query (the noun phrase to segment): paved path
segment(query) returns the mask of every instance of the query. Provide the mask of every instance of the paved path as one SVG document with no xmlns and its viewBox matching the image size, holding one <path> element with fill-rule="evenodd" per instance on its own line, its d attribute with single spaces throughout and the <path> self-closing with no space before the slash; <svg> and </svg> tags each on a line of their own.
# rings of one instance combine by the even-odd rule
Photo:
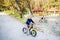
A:
<svg viewBox="0 0 60 40">
<path fill-rule="evenodd" d="M 25 27 L 22 23 L 11 17 L 7 15 L 1 14 L 0 17 L 0 40 L 60 40 L 60 37 L 58 36 L 53 35 L 46 32 L 42 33 L 44 32 L 41 32 L 37 31 L 37 36 L 36 37 L 32 37 L 31 35 L 28 36 L 24 34 L 23 35 L 22 28 Z"/>
</svg>

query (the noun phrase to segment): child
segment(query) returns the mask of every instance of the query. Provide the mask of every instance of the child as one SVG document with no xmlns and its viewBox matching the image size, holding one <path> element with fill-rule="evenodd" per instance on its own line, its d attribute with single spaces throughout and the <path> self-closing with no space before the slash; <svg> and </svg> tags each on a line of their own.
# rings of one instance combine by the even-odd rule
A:
<svg viewBox="0 0 60 40">
<path fill-rule="evenodd" d="M 34 21 L 32 20 L 31 16 L 27 19 L 26 24 L 28 28 L 29 28 L 31 21 L 33 24 L 31 25 L 33 28 Z"/>
</svg>

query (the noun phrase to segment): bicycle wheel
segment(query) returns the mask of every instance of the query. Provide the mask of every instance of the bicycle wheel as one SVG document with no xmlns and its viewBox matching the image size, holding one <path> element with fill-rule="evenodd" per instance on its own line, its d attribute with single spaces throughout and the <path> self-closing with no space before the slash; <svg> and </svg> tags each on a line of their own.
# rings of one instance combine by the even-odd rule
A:
<svg viewBox="0 0 60 40">
<path fill-rule="evenodd" d="M 47 20 L 44 20 L 45 23 L 47 23 Z"/>
<path fill-rule="evenodd" d="M 33 31 L 30 31 L 30 34 L 34 37 L 36 37 L 37 33 L 35 30 L 31 30 Z"/>
<path fill-rule="evenodd" d="M 43 23 L 43 20 L 39 20 L 40 23 Z"/>
<path fill-rule="evenodd" d="M 26 30 L 28 29 L 24 27 L 22 30 L 24 33 L 25 34 L 26 34 L 28 30 Z"/>
</svg>

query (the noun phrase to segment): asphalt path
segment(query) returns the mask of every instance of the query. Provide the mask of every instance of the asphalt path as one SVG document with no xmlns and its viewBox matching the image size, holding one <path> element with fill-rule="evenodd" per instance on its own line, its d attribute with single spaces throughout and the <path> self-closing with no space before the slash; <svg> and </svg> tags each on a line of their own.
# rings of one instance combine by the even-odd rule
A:
<svg viewBox="0 0 60 40">
<path fill-rule="evenodd" d="M 59 35 L 60 35 L 60 24 L 59 24 L 60 22 L 57 19 L 56 22 L 54 21 L 53 22 L 51 21 L 52 20 L 47 18 L 47 19 L 50 20 L 51 22 L 48 22 L 48 24 L 45 25 L 45 24 L 43 25 L 42 23 L 41 25 L 43 28 L 46 28 L 52 31 L 51 32 L 53 32 L 53 34 L 47 33 L 47 32 L 39 32 L 39 31 L 37 31 L 37 36 L 36 37 L 32 37 L 31 35 L 28 35 L 28 36 L 22 32 L 22 29 L 23 27 L 27 27 L 22 23 L 20 21 L 18 21 L 16 19 L 8 15 L 4 14 L 4 13 L 1 13 L 1 15 L 0 15 L 0 40 L 60 40 L 60 36 Z M 52 24 L 53 23 L 53 25 L 54 27 L 51 26 Z M 47 25 L 48 27 L 43 27 Z M 56 27 L 56 24 L 59 25 Z M 59 18 L 55 18 L 60 20 Z M 56 29 L 58 29 L 57 31 Z M 57 33 L 58 35 L 56 35 Z M 54 33 L 56 33 L 54 34 Z M 52 23 L 51 23 L 52 22 Z M 55 22 L 55 23 L 54 22 Z M 57 22 L 57 23 L 56 23 Z M 55 23 L 56 23 L 56 24 Z M 54 25 L 55 25 L 55 26 Z M 54 27 L 55 27 L 55 28 Z"/>
</svg>

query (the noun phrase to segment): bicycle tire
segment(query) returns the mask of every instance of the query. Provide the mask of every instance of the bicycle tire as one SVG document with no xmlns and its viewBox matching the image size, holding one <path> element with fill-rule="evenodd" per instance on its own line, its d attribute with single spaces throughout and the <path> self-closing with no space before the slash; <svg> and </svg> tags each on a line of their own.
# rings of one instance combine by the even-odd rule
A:
<svg viewBox="0 0 60 40">
<path fill-rule="evenodd" d="M 34 37 L 36 37 L 37 33 L 35 30 L 31 30 L 33 31 L 30 31 L 30 34 Z"/>
<path fill-rule="evenodd" d="M 27 28 L 24 27 L 22 30 L 24 33 L 25 35 L 27 32 Z"/>
</svg>

